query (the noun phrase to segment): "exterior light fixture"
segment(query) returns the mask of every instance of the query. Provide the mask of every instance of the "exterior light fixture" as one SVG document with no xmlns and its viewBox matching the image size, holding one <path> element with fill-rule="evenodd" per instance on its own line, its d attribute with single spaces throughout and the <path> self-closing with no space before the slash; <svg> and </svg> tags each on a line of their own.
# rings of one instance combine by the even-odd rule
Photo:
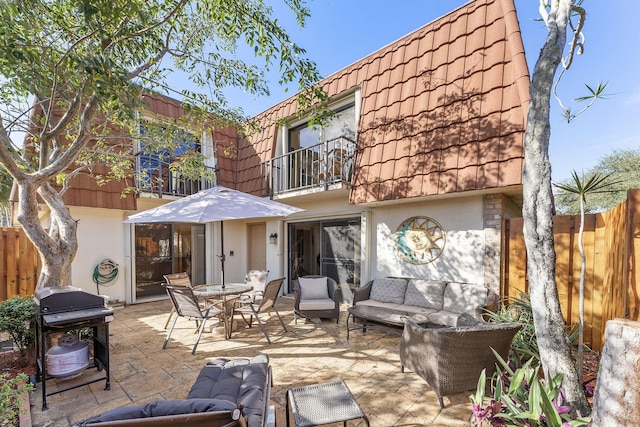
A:
<svg viewBox="0 0 640 427">
<path fill-rule="evenodd" d="M 269 243 L 275 245 L 277 244 L 277 240 L 278 234 L 276 233 L 271 233 L 269 237 Z"/>
</svg>

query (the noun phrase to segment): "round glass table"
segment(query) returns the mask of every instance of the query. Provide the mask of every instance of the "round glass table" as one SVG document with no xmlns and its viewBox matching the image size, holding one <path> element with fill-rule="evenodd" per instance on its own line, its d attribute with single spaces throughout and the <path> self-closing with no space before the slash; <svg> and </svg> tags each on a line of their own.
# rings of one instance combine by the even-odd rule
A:
<svg viewBox="0 0 640 427">
<path fill-rule="evenodd" d="M 224 287 L 220 284 L 207 284 L 195 286 L 193 287 L 193 291 L 196 297 L 204 300 L 208 302 L 212 299 L 219 299 L 224 309 L 223 319 L 225 331 L 225 338 L 230 339 L 230 323 L 232 319 L 233 299 L 238 298 L 236 296 L 252 290 L 253 288 L 251 285 L 242 283 L 226 283 Z"/>
</svg>

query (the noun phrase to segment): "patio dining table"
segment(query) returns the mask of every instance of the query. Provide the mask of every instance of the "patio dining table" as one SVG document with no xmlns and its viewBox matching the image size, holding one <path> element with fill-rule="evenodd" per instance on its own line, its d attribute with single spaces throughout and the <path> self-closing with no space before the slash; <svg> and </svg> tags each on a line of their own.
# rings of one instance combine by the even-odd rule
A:
<svg viewBox="0 0 640 427">
<path fill-rule="evenodd" d="M 233 302 L 237 296 L 253 289 L 251 285 L 243 283 L 226 283 L 224 287 L 220 284 L 206 284 L 193 287 L 193 291 L 197 298 L 208 300 L 214 298 L 221 300 L 224 308 L 223 313 L 223 320 L 225 332 L 225 339 L 229 339 L 231 332 L 230 323 L 231 319 L 232 307 Z"/>
</svg>

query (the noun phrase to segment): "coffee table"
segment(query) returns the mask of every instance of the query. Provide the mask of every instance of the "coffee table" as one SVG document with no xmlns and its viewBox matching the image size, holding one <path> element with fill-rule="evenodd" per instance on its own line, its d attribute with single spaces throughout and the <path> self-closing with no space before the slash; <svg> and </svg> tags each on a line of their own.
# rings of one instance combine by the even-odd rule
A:
<svg viewBox="0 0 640 427">
<path fill-rule="evenodd" d="M 369 421 L 344 381 L 339 381 L 298 387 L 287 390 L 286 414 L 288 427 L 290 422 L 290 410 L 292 411 L 295 427 L 307 427 L 333 423 L 342 421 L 346 427 L 346 421 L 361 418 L 365 421 L 366 426 L 369 426 Z"/>
<path fill-rule="evenodd" d="M 361 328 L 364 334 L 366 331 L 368 319 L 369 320 L 385 325 L 396 326 L 400 326 L 404 325 L 404 318 L 408 317 L 421 326 L 428 324 L 428 318 L 421 314 L 407 314 L 383 307 L 370 306 L 364 305 L 356 305 L 347 308 L 348 313 L 346 321 L 347 331 L 347 339 L 349 339 L 349 331 Z M 362 318 L 362 326 L 349 327 L 349 318 L 352 317 L 352 321 L 355 326 L 355 318 Z"/>
</svg>

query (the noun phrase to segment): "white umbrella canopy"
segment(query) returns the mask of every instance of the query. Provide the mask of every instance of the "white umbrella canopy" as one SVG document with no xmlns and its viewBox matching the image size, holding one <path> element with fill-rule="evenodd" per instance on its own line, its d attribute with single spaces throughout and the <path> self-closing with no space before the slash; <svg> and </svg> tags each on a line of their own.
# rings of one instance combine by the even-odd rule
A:
<svg viewBox="0 0 640 427">
<path fill-rule="evenodd" d="M 204 223 L 221 221 L 221 270 L 222 284 L 224 288 L 224 262 L 225 262 L 223 221 L 227 220 L 278 217 L 285 217 L 294 213 L 305 211 L 302 209 L 221 186 L 211 188 L 155 208 L 150 209 L 130 216 L 124 223 Z"/>
<path fill-rule="evenodd" d="M 275 217 L 284 217 L 305 210 L 221 186 L 217 186 L 171 202 L 130 216 L 124 223 L 204 223 L 227 220 Z"/>
</svg>

